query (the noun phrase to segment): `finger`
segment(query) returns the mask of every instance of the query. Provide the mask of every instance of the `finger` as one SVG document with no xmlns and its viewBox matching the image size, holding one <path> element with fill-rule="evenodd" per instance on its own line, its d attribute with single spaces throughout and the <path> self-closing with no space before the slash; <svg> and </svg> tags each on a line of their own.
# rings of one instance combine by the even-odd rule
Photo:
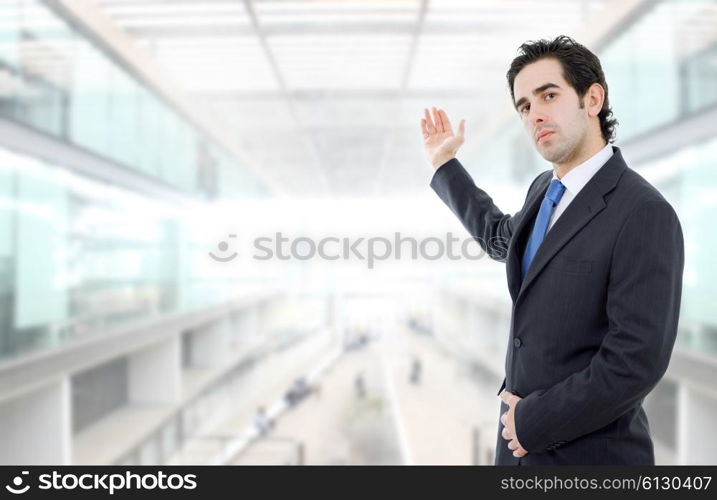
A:
<svg viewBox="0 0 717 500">
<path fill-rule="evenodd" d="M 516 450 L 513 452 L 513 456 L 520 458 L 526 455 L 527 455 L 528 452 L 525 450 L 521 448 L 517 450 Z"/>
<path fill-rule="evenodd" d="M 513 439 L 513 437 L 507 427 L 504 427 L 501 433 L 501 435 L 504 439 L 509 440 Z"/>
<path fill-rule="evenodd" d="M 513 394 L 505 390 L 503 390 L 500 395 L 501 398 L 504 403 L 509 404 L 510 399 L 513 395 Z"/>
<path fill-rule="evenodd" d="M 434 107 L 432 108 L 433 112 L 433 117 L 437 132 L 441 133 L 445 131 L 441 120 L 440 113 L 439 113 L 437 108 Z"/>
<path fill-rule="evenodd" d="M 510 440 L 512 441 L 509 441 L 508 445 L 507 445 L 510 450 L 517 450 L 518 446 L 515 442 L 515 440 Z"/>
<path fill-rule="evenodd" d="M 421 126 L 422 134 L 423 132 L 424 137 L 428 136 L 429 134 L 427 130 L 427 126 L 425 118 L 422 118 L 420 122 Z"/>
<path fill-rule="evenodd" d="M 444 110 L 440 110 L 440 114 L 443 126 L 445 131 L 448 132 L 453 133 L 449 118 L 448 118 L 447 114 Z"/>
<path fill-rule="evenodd" d="M 443 119 L 444 114 L 442 109 L 436 109 L 436 113 L 438 116 L 438 120 L 440 123 L 441 131 L 443 132 L 447 132 L 448 130 L 446 127 L 446 123 Z"/>
<path fill-rule="evenodd" d="M 435 125 L 432 119 L 428 110 L 429 109 L 425 109 L 425 119 L 427 124 L 427 128 L 429 132 L 430 133 L 434 133 L 435 129 Z"/>
<path fill-rule="evenodd" d="M 514 406 L 520 398 L 517 396 L 511 393 L 507 393 L 505 397 L 504 402 L 508 405 L 511 410 Z"/>
<path fill-rule="evenodd" d="M 459 124 L 458 131 L 457 135 L 459 136 L 457 137 L 463 138 L 465 134 L 465 120 L 461 120 Z"/>
</svg>

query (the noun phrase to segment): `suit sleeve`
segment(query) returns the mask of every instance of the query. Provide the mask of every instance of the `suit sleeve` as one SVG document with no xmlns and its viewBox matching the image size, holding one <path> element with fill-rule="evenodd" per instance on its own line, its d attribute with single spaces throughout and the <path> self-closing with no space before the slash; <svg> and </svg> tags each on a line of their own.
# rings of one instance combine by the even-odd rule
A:
<svg viewBox="0 0 717 500">
<path fill-rule="evenodd" d="M 454 158 L 437 169 L 430 183 L 431 187 L 458 218 L 469 233 L 479 244 L 484 251 L 494 260 L 503 261 L 507 258 L 508 247 L 515 227 L 521 215 L 521 210 L 513 216 L 503 213 L 493 202 L 491 198 L 487 193 L 476 186 L 472 178 L 458 160 Z M 535 178 L 528 191 L 530 192 L 538 177 Z"/>
<path fill-rule="evenodd" d="M 608 329 L 599 349 L 587 367 L 549 388 L 531 393 L 517 403 L 515 410 L 516 436 L 527 452 L 539 452 L 556 443 L 562 444 L 604 427 L 641 402 L 663 376 L 667 368 L 675 341 L 680 307 L 684 258 L 683 236 L 679 221 L 672 207 L 664 199 L 642 202 L 633 212 L 620 230 L 613 251 L 607 294 Z"/>
</svg>

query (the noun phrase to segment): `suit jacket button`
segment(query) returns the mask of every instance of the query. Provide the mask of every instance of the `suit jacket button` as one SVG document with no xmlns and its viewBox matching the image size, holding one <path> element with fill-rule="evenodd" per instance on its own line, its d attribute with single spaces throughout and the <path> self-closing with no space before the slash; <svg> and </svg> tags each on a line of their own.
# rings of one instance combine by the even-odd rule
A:
<svg viewBox="0 0 717 500">
<path fill-rule="evenodd" d="M 521 347 L 522 343 L 522 342 L 520 338 L 514 338 L 513 345 L 517 348 Z"/>
</svg>

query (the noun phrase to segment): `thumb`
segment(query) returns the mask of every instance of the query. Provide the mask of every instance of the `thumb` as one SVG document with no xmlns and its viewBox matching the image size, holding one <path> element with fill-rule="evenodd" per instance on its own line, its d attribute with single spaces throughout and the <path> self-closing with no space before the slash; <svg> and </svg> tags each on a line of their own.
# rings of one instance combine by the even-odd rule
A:
<svg viewBox="0 0 717 500">
<path fill-rule="evenodd" d="M 460 121 L 458 129 L 458 133 L 457 135 L 462 138 L 464 138 L 465 130 L 465 121 L 464 119 Z"/>
</svg>

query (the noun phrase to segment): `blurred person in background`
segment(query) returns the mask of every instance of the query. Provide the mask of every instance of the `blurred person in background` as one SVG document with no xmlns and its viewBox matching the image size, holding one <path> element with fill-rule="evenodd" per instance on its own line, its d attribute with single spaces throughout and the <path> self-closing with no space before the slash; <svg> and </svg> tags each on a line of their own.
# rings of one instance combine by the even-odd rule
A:
<svg viewBox="0 0 717 500">
<path fill-rule="evenodd" d="M 273 427 L 274 423 L 272 419 L 267 416 L 266 410 L 264 406 L 260 406 L 257 410 L 255 418 L 255 426 L 257 430 L 260 435 L 264 435 L 268 433 Z"/>
<path fill-rule="evenodd" d="M 513 215 L 504 214 L 485 191 L 480 189 L 455 156 L 464 141 L 465 121 L 461 121 L 455 133 L 444 109 L 426 110 L 420 124 L 428 159 L 435 170 L 430 185 L 492 259 L 506 263 L 507 280 L 513 307 L 503 384 L 500 389 L 501 407 L 495 458 L 496 465 L 573 464 L 654 464 L 653 442 L 642 402 L 666 372 L 675 340 L 681 300 L 684 247 L 681 225 L 673 208 L 657 190 L 625 163 L 619 148 L 612 145 L 616 123 L 608 99 L 608 88 L 599 59 L 589 50 L 567 36 L 522 44 L 506 75 L 513 104 L 536 151 L 554 167 L 538 175 L 530 185 L 522 208 Z"/>
<path fill-rule="evenodd" d="M 358 373 L 355 377 L 354 382 L 354 386 L 356 397 L 359 399 L 364 399 L 366 395 L 366 390 L 364 378 L 362 373 Z"/>
<path fill-rule="evenodd" d="M 409 383 L 416 385 L 420 384 L 422 369 L 422 363 L 418 357 L 414 357 L 412 361 L 411 368 L 409 376 Z"/>
</svg>

